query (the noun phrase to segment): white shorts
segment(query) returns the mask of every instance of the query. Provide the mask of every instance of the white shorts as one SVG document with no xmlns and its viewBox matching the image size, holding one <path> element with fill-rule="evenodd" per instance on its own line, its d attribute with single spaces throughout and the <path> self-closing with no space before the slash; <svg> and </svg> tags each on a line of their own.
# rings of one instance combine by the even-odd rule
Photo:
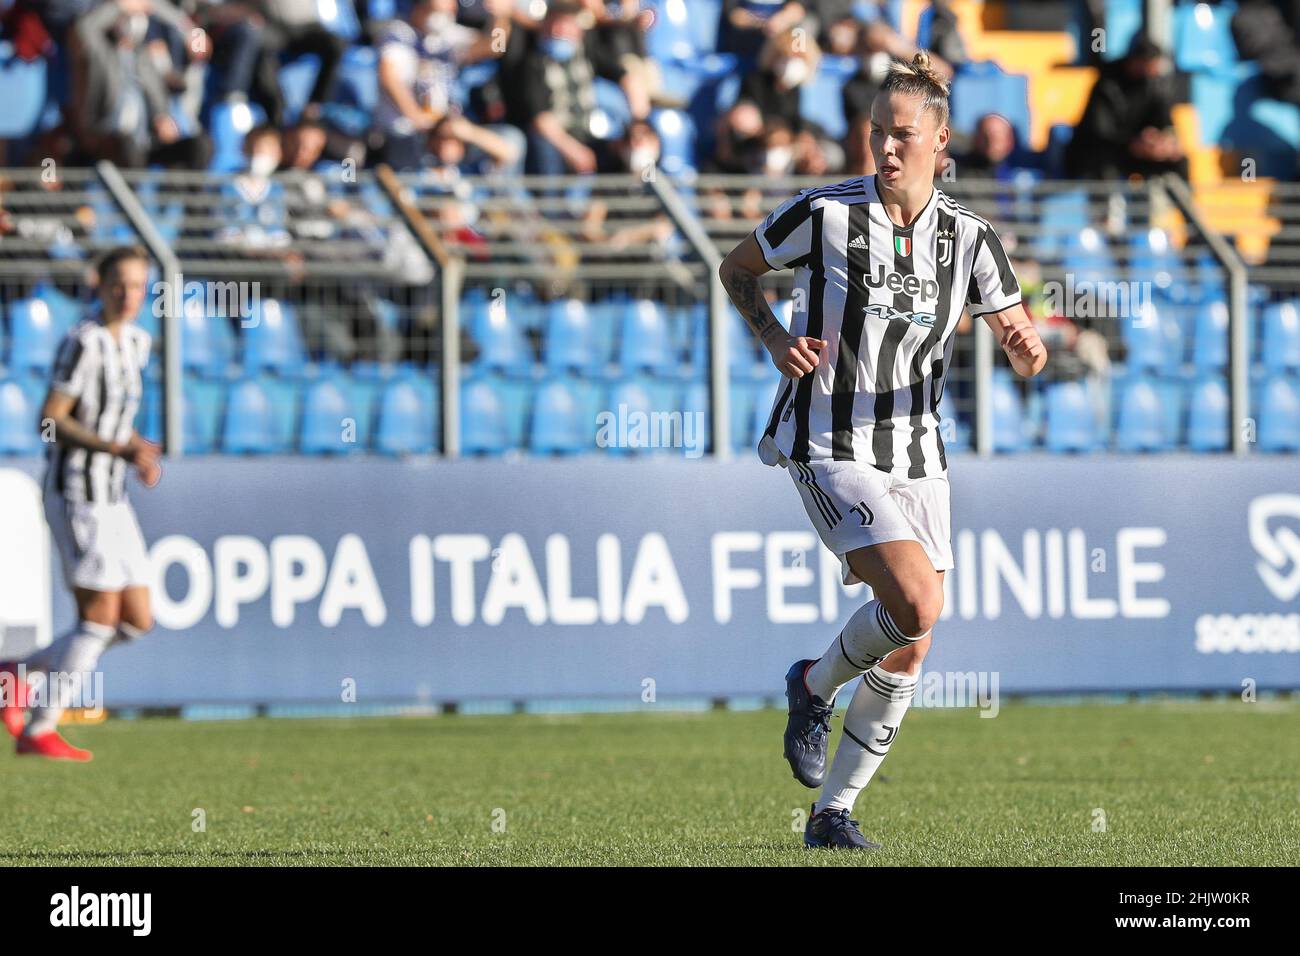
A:
<svg viewBox="0 0 1300 956">
<path fill-rule="evenodd" d="M 94 502 L 84 503 L 69 502 L 57 495 L 47 495 L 44 502 L 46 518 L 62 562 L 65 580 L 68 586 L 104 592 L 116 592 L 127 588 L 151 585 L 151 569 L 144 538 L 131 505 L 126 501 L 111 503 Z"/>
<path fill-rule="evenodd" d="M 897 540 L 913 540 L 920 544 L 938 572 L 954 568 L 950 537 L 950 500 L 948 479 L 943 475 L 916 479 L 900 478 L 855 461 L 820 460 L 805 464 L 786 459 L 782 462 L 795 482 L 809 517 L 826 547 L 840 557 L 844 584 L 860 583 L 844 556 L 855 549 Z"/>
</svg>

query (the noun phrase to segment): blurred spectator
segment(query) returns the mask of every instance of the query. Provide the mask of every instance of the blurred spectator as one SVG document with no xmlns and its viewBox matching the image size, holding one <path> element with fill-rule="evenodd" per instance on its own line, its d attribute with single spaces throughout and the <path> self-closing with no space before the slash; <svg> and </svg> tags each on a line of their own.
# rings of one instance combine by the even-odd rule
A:
<svg viewBox="0 0 1300 956">
<path fill-rule="evenodd" d="M 968 150 L 955 157 L 956 177 L 965 180 L 1006 180 L 1014 168 L 1014 158 L 1017 151 L 1017 138 L 1015 128 L 1008 119 L 1000 114 L 989 113 L 979 118 Z"/>
<path fill-rule="evenodd" d="M 1089 179 L 1114 179 L 1174 172 L 1187 177 L 1187 162 L 1173 129 L 1172 112 L 1175 96 L 1171 81 L 1169 60 L 1159 46 L 1142 33 L 1136 34 L 1125 57 L 1101 68 L 1099 79 L 1093 88 L 1083 114 L 1065 154 L 1067 176 Z"/>
<path fill-rule="evenodd" d="M 872 176 L 877 172 L 870 146 L 870 137 L 871 123 L 869 114 L 863 112 L 851 121 L 845 143 L 846 162 L 844 172 L 848 176 Z"/>
<path fill-rule="evenodd" d="M 478 133 L 477 128 L 455 112 L 453 101 L 455 82 L 460 65 L 500 56 L 505 51 L 511 29 L 508 0 L 495 0 L 486 6 L 496 16 L 486 33 L 456 23 L 456 0 L 422 0 L 412 6 L 408 20 L 393 20 L 378 41 L 378 68 L 380 95 L 375 114 L 375 127 L 383 136 L 381 159 L 399 171 L 419 168 L 425 155 L 429 130 L 450 117 L 455 123 L 448 131 L 472 141 Z"/>
<path fill-rule="evenodd" d="M 1279 3 L 1268 0 L 1242 0 L 1231 20 L 1231 30 L 1241 59 L 1256 61 L 1267 85 L 1270 96 L 1300 105 L 1300 3 L 1295 0 Z"/>
<path fill-rule="evenodd" d="M 858 49 L 864 24 L 878 16 L 878 9 L 875 5 L 863 4 L 853 0 L 811 0 L 807 5 L 811 31 L 823 49 L 830 54 L 841 56 L 852 56 Z M 854 8 L 866 13 L 865 18 L 860 19 Z"/>
<path fill-rule="evenodd" d="M 647 55 L 645 33 L 653 23 L 654 12 L 648 8 L 642 11 L 640 0 L 582 0 L 594 25 L 591 33 L 594 43 L 602 49 L 605 57 L 618 63 L 624 73 L 620 82 L 634 119 L 645 119 L 649 114 L 652 100 L 662 106 L 684 107 L 683 102 L 663 97 L 658 64 Z"/>
<path fill-rule="evenodd" d="M 794 156 L 793 172 L 797 175 L 823 177 L 840 172 L 844 165 L 845 160 L 844 153 L 840 146 L 826 137 L 823 131 L 810 122 L 806 121 L 795 137 L 793 146 Z"/>
<path fill-rule="evenodd" d="M 757 57 L 766 39 L 786 32 L 798 25 L 806 15 L 805 7 L 795 0 L 724 0 L 718 34 L 718 51 L 736 54 L 743 61 L 751 61 Z"/>
<path fill-rule="evenodd" d="M 791 130 L 799 129 L 802 122 L 800 104 L 800 88 L 814 77 L 822 54 L 815 41 L 801 31 L 788 30 L 769 39 L 762 51 L 756 68 L 746 75 L 741 83 L 740 99 L 753 102 L 766 120 L 780 120 Z"/>
<path fill-rule="evenodd" d="M 649 219 L 641 212 L 629 213 L 617 205 L 611 210 L 603 198 L 595 198 L 590 203 L 584 221 L 584 236 L 589 242 L 602 243 L 613 249 L 625 249 L 630 246 L 652 244 L 662 248 L 673 235 L 674 229 L 668 217 L 661 213 Z M 647 121 L 633 121 L 626 129 L 624 135 L 612 144 L 611 156 L 618 171 L 636 173 L 639 179 L 629 183 L 628 192 L 635 197 L 643 194 L 642 179 L 651 174 L 660 157 L 661 143 L 656 130 Z M 608 256 L 601 261 L 616 261 Z"/>
<path fill-rule="evenodd" d="M 167 80 L 174 67 L 165 46 L 149 42 L 151 23 L 171 25 L 181 36 L 190 36 L 194 27 L 189 18 L 164 0 L 109 0 L 82 17 L 73 28 L 75 44 L 73 94 L 70 105 L 71 125 L 83 160 L 108 159 L 127 167 L 136 168 L 155 164 L 170 168 L 204 169 L 212 150 L 205 135 L 183 136 L 171 112 L 172 87 Z"/>
<path fill-rule="evenodd" d="M 626 72 L 581 24 L 582 5 L 570 0 L 552 0 L 537 30 L 514 30 L 502 62 L 501 81 L 509 121 L 527 134 L 527 172 L 546 175 L 587 174 L 609 165 L 608 145 L 603 139 L 607 132 L 595 122 L 597 114 L 594 79 L 598 75 L 622 83 Z"/>
<path fill-rule="evenodd" d="M 302 114 L 309 119 L 318 118 L 322 104 L 329 99 L 346 43 L 322 24 L 315 0 L 245 0 L 241 2 L 217 2 L 204 5 L 198 15 L 212 36 L 215 84 L 211 94 L 218 100 L 250 100 L 260 105 L 273 125 L 283 126 L 285 107 L 279 83 L 279 71 L 282 65 L 306 55 L 316 55 L 320 66 Z"/>
<path fill-rule="evenodd" d="M 750 171 L 752 155 L 762 149 L 763 117 L 759 109 L 751 100 L 741 100 L 720 116 L 717 124 L 714 160 L 707 164 L 707 171 L 722 173 L 745 173 Z"/>
</svg>

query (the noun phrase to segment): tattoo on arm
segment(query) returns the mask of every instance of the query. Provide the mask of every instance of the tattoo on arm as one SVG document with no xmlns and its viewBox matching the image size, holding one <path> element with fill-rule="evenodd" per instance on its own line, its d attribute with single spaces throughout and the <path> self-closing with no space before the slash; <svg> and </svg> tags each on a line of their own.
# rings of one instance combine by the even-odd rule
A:
<svg viewBox="0 0 1300 956">
<path fill-rule="evenodd" d="M 773 313 L 765 297 L 758 277 L 743 269 L 725 265 L 720 272 L 720 278 L 731 300 L 756 336 L 765 344 L 786 330 Z"/>
</svg>

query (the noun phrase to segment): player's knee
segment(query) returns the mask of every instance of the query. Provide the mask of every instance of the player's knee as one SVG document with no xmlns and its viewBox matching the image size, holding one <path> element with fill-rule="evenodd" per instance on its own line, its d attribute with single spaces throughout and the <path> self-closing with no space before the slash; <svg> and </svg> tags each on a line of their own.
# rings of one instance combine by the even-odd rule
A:
<svg viewBox="0 0 1300 956">
<path fill-rule="evenodd" d="M 118 628 L 123 637 L 128 640 L 135 640 L 148 632 L 154 627 L 154 620 L 151 612 L 147 611 L 136 612 L 129 616 L 124 615 Z"/>
<path fill-rule="evenodd" d="M 895 611 L 891 610 L 891 615 L 901 631 L 909 638 L 920 638 L 926 635 L 938 621 L 942 608 L 942 591 L 937 588 L 930 588 L 904 594 Z"/>
</svg>

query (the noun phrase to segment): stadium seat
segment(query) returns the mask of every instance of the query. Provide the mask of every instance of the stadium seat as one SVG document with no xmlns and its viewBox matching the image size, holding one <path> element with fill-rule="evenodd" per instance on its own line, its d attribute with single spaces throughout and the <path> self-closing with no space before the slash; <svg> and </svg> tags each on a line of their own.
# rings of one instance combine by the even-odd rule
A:
<svg viewBox="0 0 1300 956">
<path fill-rule="evenodd" d="M 670 327 L 661 309 L 652 300 L 640 299 L 628 304 L 622 316 L 619 355 L 619 363 L 624 373 L 633 373 L 644 370 L 663 374 L 677 368 L 677 357 L 672 347 Z"/>
<path fill-rule="evenodd" d="M 29 397 L 17 382 L 10 380 L 0 381 L 0 455 L 27 455 L 39 453 L 43 446 L 37 433 L 40 408 L 32 403 Z"/>
<path fill-rule="evenodd" d="M 1152 383 L 1144 378 L 1135 378 L 1124 386 L 1120 399 L 1116 441 L 1117 450 L 1125 452 L 1162 451 L 1167 446 L 1163 421 L 1164 410 L 1160 394 Z"/>
<path fill-rule="evenodd" d="M 1142 0 L 1105 0 L 1104 11 L 1105 46 L 1102 52 L 1103 59 L 1109 61 L 1118 60 L 1125 55 L 1134 35 L 1141 29 L 1143 20 Z"/>
<path fill-rule="evenodd" d="M 1084 386 L 1078 382 L 1063 382 L 1047 386 L 1045 403 L 1046 407 L 1045 442 L 1047 449 L 1054 452 L 1077 452 L 1093 450 L 1096 443 L 1093 410 L 1089 402 Z"/>
<path fill-rule="evenodd" d="M 422 454 L 434 451 L 437 425 L 433 407 L 413 381 L 403 378 L 389 383 L 379 397 L 375 438 L 375 450 L 387 454 Z"/>
<path fill-rule="evenodd" d="M 209 131 L 213 148 L 208 170 L 215 172 L 233 172 L 243 170 L 248 163 L 243 151 L 244 137 L 253 127 L 266 121 L 266 114 L 259 105 L 242 102 L 222 102 L 212 108 L 209 121 Z"/>
<path fill-rule="evenodd" d="M 712 447 L 713 435 L 708 383 L 700 381 L 688 384 L 683 390 L 679 409 L 682 413 L 682 454 L 689 458 L 706 454 Z M 742 451 L 754 446 L 753 432 L 756 418 L 754 389 L 749 383 L 732 381 L 729 389 L 730 415 L 730 446 L 733 451 Z"/>
<path fill-rule="evenodd" d="M 590 420 L 588 429 L 579 394 L 567 379 L 555 378 L 541 384 L 535 398 L 529 447 L 536 454 L 573 454 L 590 450 L 593 445 L 595 422 Z"/>
<path fill-rule="evenodd" d="M 0 111 L 0 140 L 20 140 L 36 132 L 46 103 L 48 70 L 47 61 L 43 58 L 28 62 L 14 56 L 0 57 L 0 90 L 4 91 L 4 109 Z"/>
<path fill-rule="evenodd" d="M 1017 452 L 1025 450 L 1028 444 L 1025 428 L 1026 416 L 1016 385 L 1008 375 L 994 373 L 992 385 L 992 417 L 994 450 L 998 452 Z"/>
<path fill-rule="evenodd" d="M 1161 313 L 1153 303 L 1146 303 L 1136 314 L 1124 319 L 1121 326 L 1121 335 L 1127 351 L 1126 364 L 1135 371 L 1150 370 L 1163 370 L 1169 362 L 1167 354 L 1166 326 Z"/>
<path fill-rule="evenodd" d="M 327 29 L 346 40 L 353 42 L 357 41 L 361 35 L 360 23 L 352 0 L 316 0 L 317 11 L 320 21 Z"/>
<path fill-rule="evenodd" d="M 35 371 L 48 372 L 66 329 L 60 327 L 47 303 L 40 299 L 22 299 L 12 303 L 9 311 L 10 347 L 8 365 L 15 372 Z"/>
<path fill-rule="evenodd" d="M 614 139 L 622 137 L 633 117 L 626 96 L 618 84 L 602 77 L 596 77 L 593 82 L 593 90 L 596 108 L 591 120 L 593 134 L 602 139 Z"/>
<path fill-rule="evenodd" d="M 287 376 L 300 375 L 306 363 L 306 353 L 293 308 L 275 299 L 268 299 L 254 304 L 251 315 L 242 329 L 244 370 L 250 375 L 266 370 Z"/>
<path fill-rule="evenodd" d="M 1300 369 L 1300 299 L 1270 303 L 1262 309 L 1261 358 L 1265 371 L 1275 373 Z"/>
<path fill-rule="evenodd" d="M 663 61 L 677 60 L 689 61 L 695 56 L 697 49 L 691 23 L 695 16 L 707 15 L 702 11 L 693 16 L 688 14 L 686 0 L 661 0 L 657 5 L 655 21 L 645 37 L 647 52 L 652 59 Z M 702 49 L 698 52 L 707 52 Z"/>
<path fill-rule="evenodd" d="M 842 90 L 848 79 L 856 72 L 857 62 L 853 58 L 828 55 L 821 58 L 816 72 L 811 81 L 800 86 L 800 113 L 802 118 L 817 124 L 831 137 L 837 140 L 842 139 L 848 132 L 847 121 L 843 111 L 843 101 Z"/>
<path fill-rule="evenodd" d="M 519 326 L 513 322 L 507 309 L 505 297 L 494 297 L 480 305 L 471 317 L 470 332 L 481 350 L 472 367 L 477 371 L 500 371 L 513 374 L 519 374 L 530 370 L 532 366 L 532 355 Z"/>
<path fill-rule="evenodd" d="M 1266 382 L 1263 388 L 1259 419 L 1258 444 L 1262 452 L 1289 452 L 1300 451 L 1300 386 L 1294 378 L 1275 376 Z"/>
<path fill-rule="evenodd" d="M 594 373 L 602 369 L 605 363 L 599 349 L 594 328 L 595 319 L 584 303 L 576 299 L 564 299 L 548 304 L 543 337 L 543 363 L 548 372 L 576 371 Z"/>
<path fill-rule="evenodd" d="M 1174 12 L 1174 59 L 1178 69 L 1186 71 L 1226 72 L 1238 63 L 1236 47 L 1230 29 L 1230 21 L 1238 5 L 1230 0 L 1223 0 L 1213 5 L 1202 2 L 1178 4 Z"/>
<path fill-rule="evenodd" d="M 357 415 L 344 391 L 333 380 L 316 381 L 306 388 L 303 400 L 303 412 L 298 449 L 305 454 L 330 454 L 345 453 L 365 448 L 358 435 Z"/>
<path fill-rule="evenodd" d="M 221 449 L 227 453 L 246 454 L 265 454 L 280 450 L 276 437 L 276 429 L 270 397 L 256 380 L 246 379 L 233 384 L 229 391 L 225 418 L 222 431 Z"/>
<path fill-rule="evenodd" d="M 689 114 L 673 109 L 655 110 L 651 115 L 651 123 L 659 134 L 661 147 L 659 165 L 666 174 L 674 177 L 692 174 L 696 165 L 696 133 L 694 121 Z"/>
<path fill-rule="evenodd" d="M 284 107 L 284 115 L 287 123 L 295 123 L 307 103 L 320 68 L 319 58 L 311 53 L 299 57 L 281 66 L 278 72 L 278 80 Z"/>
<path fill-rule="evenodd" d="M 207 314 L 202 295 L 187 295 L 182 308 L 181 337 L 182 364 L 184 369 L 210 377 L 219 376 L 227 370 L 230 358 L 227 348 L 232 338 L 227 319 Z"/>
<path fill-rule="evenodd" d="M 662 435 L 654 423 L 660 420 L 660 415 L 672 411 L 668 404 L 657 401 L 648 381 L 634 378 L 618 382 L 611 386 L 606 407 L 614 416 L 615 424 L 611 434 L 612 441 L 603 448 L 606 453 L 614 455 L 640 455 L 660 453 L 663 449 L 659 446 L 661 436 L 665 441 L 672 436 Z M 619 430 L 625 421 L 629 425 L 625 435 Z M 638 428 L 638 422 L 644 422 L 644 428 Z"/>
<path fill-rule="evenodd" d="M 1228 365 L 1229 351 L 1229 316 L 1226 303 L 1222 301 L 1214 301 L 1205 304 L 1197 310 L 1193 349 L 1193 365 L 1197 371 L 1212 371 L 1224 368 Z"/>
<path fill-rule="evenodd" d="M 1228 391 L 1223 381 L 1216 377 L 1207 377 L 1193 384 L 1189 404 L 1189 415 L 1187 443 L 1190 450 L 1198 452 L 1212 452 L 1228 450 L 1230 443 L 1230 401 Z"/>
<path fill-rule="evenodd" d="M 951 90 L 951 125 L 955 131 L 968 136 L 973 134 L 978 120 L 987 113 L 996 112 L 1006 117 L 1015 129 L 1019 144 L 1027 147 L 1031 141 L 1028 98 L 1028 79 L 1025 75 L 1004 73 L 994 62 L 967 63 L 958 69 L 953 79 Z"/>
<path fill-rule="evenodd" d="M 940 419 L 939 434 L 946 452 L 970 450 L 969 428 L 958 412 L 950 391 L 946 389 L 940 399 L 938 410 Z"/>
<path fill-rule="evenodd" d="M 487 379 L 468 380 L 462 385 L 460 399 L 461 433 L 461 449 L 465 455 L 497 455 L 507 449 L 509 443 L 505 410 L 502 401 Z"/>
</svg>

